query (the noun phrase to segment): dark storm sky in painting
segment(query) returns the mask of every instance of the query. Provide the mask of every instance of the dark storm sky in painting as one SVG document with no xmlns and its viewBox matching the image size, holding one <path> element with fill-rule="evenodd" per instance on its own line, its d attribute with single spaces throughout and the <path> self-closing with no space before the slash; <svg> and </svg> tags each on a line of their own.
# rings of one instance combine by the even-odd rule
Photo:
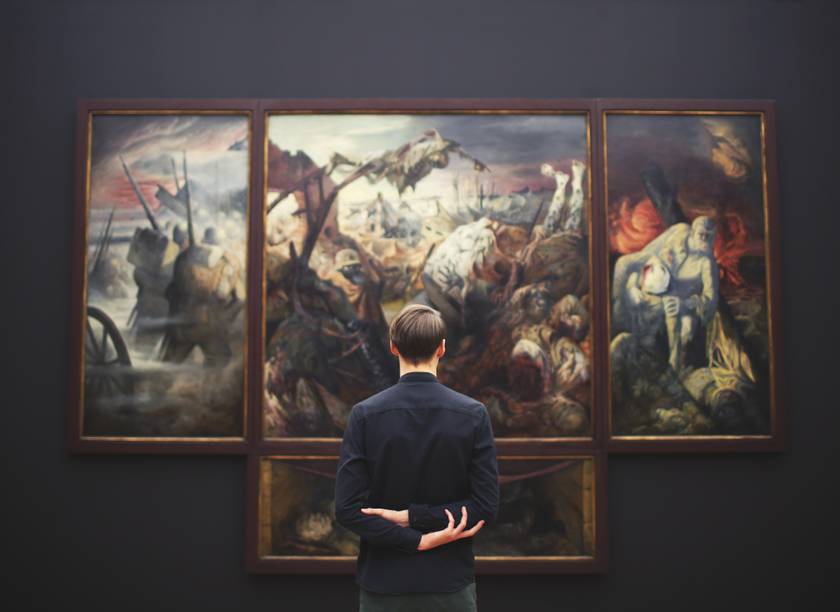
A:
<svg viewBox="0 0 840 612">
<path fill-rule="evenodd" d="M 607 121 L 607 138 L 608 206 L 613 207 L 625 196 L 636 202 L 646 197 L 641 177 L 642 171 L 653 161 L 664 171 L 666 179 L 677 192 L 679 201 L 685 213 L 690 217 L 715 211 L 722 213 L 726 211 L 739 213 L 746 223 L 752 240 L 762 240 L 764 232 L 763 189 L 762 182 L 763 164 L 761 146 L 761 122 L 758 116 L 738 116 L 716 115 L 708 118 L 724 126 L 729 136 L 735 138 L 746 149 L 749 168 L 747 175 L 738 179 L 729 178 L 713 160 L 712 149 L 718 141 L 704 125 L 702 116 L 675 116 L 632 114 L 625 115 L 609 114 Z"/>
<path fill-rule="evenodd" d="M 158 203 L 154 195 L 159 183 L 175 192 L 171 167 L 172 159 L 176 161 L 178 173 L 182 173 L 181 160 L 182 151 L 188 151 L 190 178 L 209 187 L 218 186 L 230 189 L 244 189 L 247 181 L 248 155 L 247 141 L 241 142 L 248 137 L 248 120 L 244 115 L 198 115 L 118 114 L 120 115 L 94 115 L 91 145 L 91 207 L 110 207 L 114 205 L 131 210 L 138 209 L 136 198 L 121 166 L 120 154 L 135 174 L 138 185 L 152 207 L 157 207 Z"/>
</svg>

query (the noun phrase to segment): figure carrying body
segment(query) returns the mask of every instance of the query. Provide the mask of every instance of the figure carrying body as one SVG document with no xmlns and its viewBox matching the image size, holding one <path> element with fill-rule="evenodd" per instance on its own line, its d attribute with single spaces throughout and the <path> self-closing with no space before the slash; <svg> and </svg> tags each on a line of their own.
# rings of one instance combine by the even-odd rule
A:
<svg viewBox="0 0 840 612">
<path fill-rule="evenodd" d="M 686 366 L 686 352 L 689 342 L 705 329 L 715 312 L 719 296 L 718 271 L 713 252 L 715 225 L 708 217 L 699 216 L 691 224 L 679 223 L 672 226 L 638 252 L 620 257 L 616 263 L 613 286 L 613 332 L 626 331 L 645 338 L 659 331 L 650 327 L 654 323 L 643 316 L 645 300 L 638 279 L 653 255 L 667 267 L 670 279 L 668 289 L 662 293 L 662 305 L 664 313 L 664 324 L 668 340 L 668 362 L 676 372 L 682 372 Z M 657 317 L 656 327 L 661 326 Z"/>
</svg>

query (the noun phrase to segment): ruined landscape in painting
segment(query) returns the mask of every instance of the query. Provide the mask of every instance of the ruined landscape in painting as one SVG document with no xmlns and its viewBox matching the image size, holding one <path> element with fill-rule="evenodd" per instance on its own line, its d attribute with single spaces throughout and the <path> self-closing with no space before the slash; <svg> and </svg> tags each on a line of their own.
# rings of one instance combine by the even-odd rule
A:
<svg viewBox="0 0 840 612">
<path fill-rule="evenodd" d="M 591 435 L 591 360 L 589 230 L 589 146 L 587 114 L 410 115 L 406 114 L 275 114 L 268 116 L 266 182 L 263 429 L 265 437 L 341 437 L 352 405 L 397 382 L 399 364 L 386 345 L 388 321 L 408 302 L 429 304 L 443 313 L 447 326 L 447 351 L 437 370 L 443 383 L 486 404 L 497 437 L 563 437 Z"/>
</svg>

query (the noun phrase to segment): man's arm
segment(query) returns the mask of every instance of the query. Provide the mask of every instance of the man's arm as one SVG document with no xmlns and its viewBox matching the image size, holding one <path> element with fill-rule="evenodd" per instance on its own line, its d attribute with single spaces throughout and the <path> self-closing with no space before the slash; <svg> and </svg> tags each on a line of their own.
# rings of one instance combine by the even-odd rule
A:
<svg viewBox="0 0 840 612">
<path fill-rule="evenodd" d="M 341 446 L 335 491 L 335 511 L 337 522 L 374 545 L 392 547 L 405 552 L 417 552 L 422 534 L 414 528 L 400 526 L 379 516 L 364 514 L 360 509 L 365 506 L 369 495 L 369 485 L 364 446 L 364 424 L 357 406 L 353 406 Z"/>
<path fill-rule="evenodd" d="M 467 529 L 473 528 L 480 520 L 487 524 L 494 522 L 498 514 L 499 498 L 498 470 L 495 443 L 491 423 L 486 408 L 482 406 L 482 416 L 477 428 L 473 451 L 470 476 L 470 498 L 436 506 L 411 503 L 408 509 L 408 522 L 411 528 L 423 533 L 433 532 L 445 528 L 448 522 L 447 512 L 457 515 L 462 507 L 466 507 L 468 516 Z"/>
</svg>

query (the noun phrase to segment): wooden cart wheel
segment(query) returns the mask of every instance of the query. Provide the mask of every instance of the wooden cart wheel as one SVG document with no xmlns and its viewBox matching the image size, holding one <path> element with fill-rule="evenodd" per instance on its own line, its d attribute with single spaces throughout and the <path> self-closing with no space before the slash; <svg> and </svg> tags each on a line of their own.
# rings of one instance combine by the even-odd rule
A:
<svg viewBox="0 0 840 612">
<path fill-rule="evenodd" d="M 88 398 L 95 401 L 114 400 L 121 396 L 130 395 L 133 391 L 132 379 L 125 370 L 132 365 L 126 344 L 114 322 L 103 310 L 89 305 L 87 311 L 85 347 L 85 391 Z"/>
</svg>

